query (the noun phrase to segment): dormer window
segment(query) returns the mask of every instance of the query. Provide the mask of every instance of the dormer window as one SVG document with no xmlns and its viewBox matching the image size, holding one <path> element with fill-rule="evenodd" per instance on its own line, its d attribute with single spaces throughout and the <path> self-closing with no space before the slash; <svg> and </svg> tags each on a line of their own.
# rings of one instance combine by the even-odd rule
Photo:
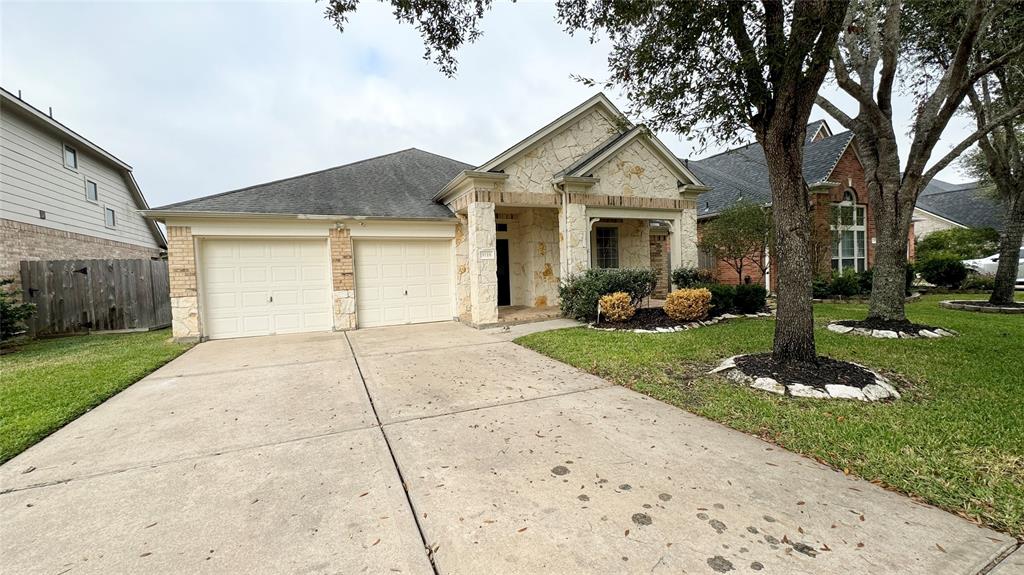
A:
<svg viewBox="0 0 1024 575">
<path fill-rule="evenodd" d="M 63 154 L 64 166 L 69 169 L 76 170 L 78 169 L 78 158 L 76 149 L 66 144 L 63 147 Z"/>
</svg>

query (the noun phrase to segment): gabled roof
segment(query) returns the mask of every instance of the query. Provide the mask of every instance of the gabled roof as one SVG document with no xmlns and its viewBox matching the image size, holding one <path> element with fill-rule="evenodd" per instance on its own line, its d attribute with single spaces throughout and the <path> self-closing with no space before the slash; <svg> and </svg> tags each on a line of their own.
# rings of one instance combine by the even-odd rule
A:
<svg viewBox="0 0 1024 575">
<path fill-rule="evenodd" d="M 432 200 L 433 194 L 457 174 L 473 166 L 466 163 L 414 148 L 404 150 L 324 170 L 164 206 L 151 210 L 150 216 L 162 212 L 313 215 L 361 217 L 381 217 L 405 219 L 442 219 L 454 217 L 450 209 Z"/>
<path fill-rule="evenodd" d="M 475 169 L 475 171 L 487 172 L 500 170 L 502 166 L 519 155 L 538 142 L 556 132 L 576 119 L 589 113 L 596 108 L 601 110 L 612 119 L 625 117 L 603 93 L 599 93 L 584 102 L 504 151 Z M 622 130 L 627 131 L 628 126 Z"/>
<path fill-rule="evenodd" d="M 646 126 L 638 125 L 625 132 L 613 136 L 583 156 L 560 172 L 554 175 L 556 181 L 560 177 L 590 177 L 596 169 L 614 157 L 616 153 L 635 140 L 639 139 L 661 158 L 675 173 L 677 179 L 683 183 L 699 186 L 703 185 L 700 179 L 693 173 L 656 138 L 650 132 Z"/>
<path fill-rule="evenodd" d="M 5 106 L 11 106 L 38 123 L 46 126 L 60 134 L 62 138 L 75 145 L 90 152 L 94 155 L 105 161 L 121 174 L 129 191 L 139 210 L 148 210 L 148 205 L 137 182 L 134 177 L 131 166 L 121 160 L 88 139 L 23 100 L 18 96 L 0 86 L 0 102 Z M 147 219 L 147 224 L 157 244 L 161 247 L 166 248 L 166 239 L 156 222 Z"/>
<path fill-rule="evenodd" d="M 713 216 L 741 200 L 764 205 L 771 203 L 771 193 L 764 151 L 760 144 L 752 143 L 745 146 L 720 153 L 704 159 L 686 162 L 687 167 L 712 190 L 701 195 L 698 207 L 698 217 Z M 808 125 L 805 138 L 803 174 L 808 186 L 826 182 L 854 137 L 850 131 L 832 135 L 824 121 L 820 120 Z M 822 131 L 830 135 L 814 140 L 814 136 Z"/>
<path fill-rule="evenodd" d="M 1005 207 L 997 200 L 986 194 L 977 181 L 964 184 L 955 184 L 933 179 L 920 194 L 915 207 L 968 228 L 991 228 L 1001 230 L 1004 222 L 1002 216 Z"/>
</svg>

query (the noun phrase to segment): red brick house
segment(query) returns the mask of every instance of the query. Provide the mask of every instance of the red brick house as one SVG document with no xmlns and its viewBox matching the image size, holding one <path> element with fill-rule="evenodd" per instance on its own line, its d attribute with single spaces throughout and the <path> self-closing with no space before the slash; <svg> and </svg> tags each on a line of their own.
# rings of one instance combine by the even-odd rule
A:
<svg viewBox="0 0 1024 575">
<path fill-rule="evenodd" d="M 823 119 L 808 124 L 806 135 L 804 158 L 804 177 L 810 189 L 813 207 L 814 247 L 819 275 L 848 270 L 861 271 L 873 267 L 875 240 L 873 217 L 865 181 L 864 169 L 852 144 L 853 135 L 849 130 L 835 135 Z M 753 143 L 699 160 L 689 161 L 687 165 L 712 190 L 702 194 L 698 201 L 698 236 L 701 228 L 728 207 L 744 201 L 766 206 L 771 204 L 771 194 L 763 150 L 759 144 Z M 700 266 L 713 269 L 721 283 L 735 284 L 741 281 L 733 267 L 702 253 Z M 764 283 L 760 269 L 748 263 L 743 269 L 743 281 Z M 913 260 L 914 250 L 914 230 L 911 226 L 909 256 Z M 768 282 L 774 291 L 774 265 L 770 265 Z"/>
</svg>

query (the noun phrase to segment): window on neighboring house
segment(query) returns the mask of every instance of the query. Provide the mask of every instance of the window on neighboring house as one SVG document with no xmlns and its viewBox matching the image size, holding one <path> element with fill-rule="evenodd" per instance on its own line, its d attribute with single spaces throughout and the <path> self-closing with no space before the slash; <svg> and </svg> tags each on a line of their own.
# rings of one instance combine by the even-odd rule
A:
<svg viewBox="0 0 1024 575">
<path fill-rule="evenodd" d="M 705 270 L 717 270 L 717 260 L 714 254 L 709 249 L 702 249 L 698 251 L 698 268 Z"/>
<path fill-rule="evenodd" d="M 832 218 L 831 230 L 832 234 L 832 255 L 831 266 L 834 272 L 842 273 L 849 269 L 858 272 L 864 271 L 867 266 L 866 223 L 866 206 L 856 203 L 856 196 L 852 190 L 847 190 L 843 196 L 843 201 L 832 206 L 834 211 Z"/>
<path fill-rule="evenodd" d="M 618 228 L 614 227 L 598 227 L 595 231 L 595 265 L 599 268 L 619 268 L 619 243 Z"/>
<path fill-rule="evenodd" d="M 105 218 L 105 226 L 112 228 L 116 227 L 116 215 L 113 209 L 109 208 L 104 208 Z"/>
<path fill-rule="evenodd" d="M 70 169 L 77 170 L 78 164 L 77 151 L 72 147 L 65 144 L 63 147 L 64 166 Z"/>
<path fill-rule="evenodd" d="M 94 202 L 98 201 L 98 187 L 96 183 L 90 180 L 86 180 L 86 195 L 88 200 Z"/>
</svg>

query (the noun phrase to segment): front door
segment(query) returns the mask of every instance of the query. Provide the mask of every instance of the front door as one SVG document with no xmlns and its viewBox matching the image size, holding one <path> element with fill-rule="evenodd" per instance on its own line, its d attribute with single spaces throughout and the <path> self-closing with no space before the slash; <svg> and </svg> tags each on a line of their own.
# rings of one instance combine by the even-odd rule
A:
<svg viewBox="0 0 1024 575">
<path fill-rule="evenodd" d="M 498 306 L 511 306 L 510 293 L 509 252 L 508 239 L 496 239 L 497 286 Z"/>
</svg>

